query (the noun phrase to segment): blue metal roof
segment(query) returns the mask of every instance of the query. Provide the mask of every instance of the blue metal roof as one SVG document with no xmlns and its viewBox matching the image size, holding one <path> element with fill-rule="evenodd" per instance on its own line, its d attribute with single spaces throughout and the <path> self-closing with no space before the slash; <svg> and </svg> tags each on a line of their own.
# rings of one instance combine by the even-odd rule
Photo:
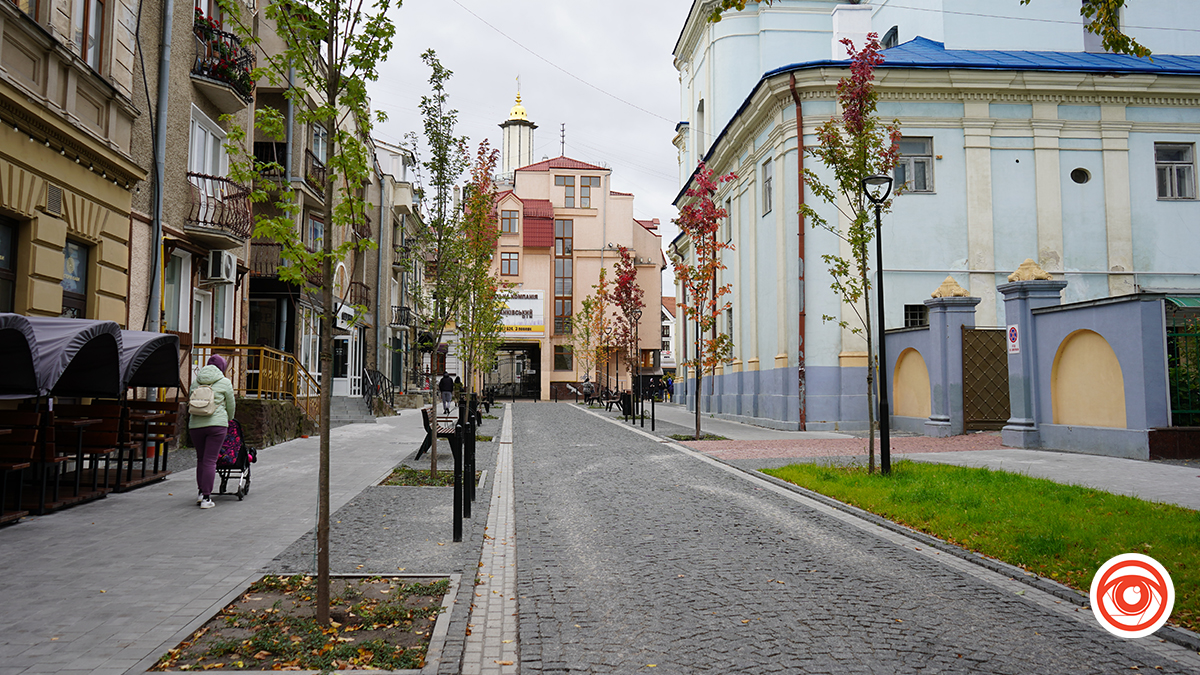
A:
<svg viewBox="0 0 1200 675">
<path fill-rule="evenodd" d="M 1200 75 L 1200 56 L 1157 54 L 1148 59 L 1121 54 L 1073 52 L 965 50 L 946 50 L 944 44 L 920 37 L 883 51 L 884 68 L 945 68 L 1009 70 L 1067 71 L 1174 74 Z"/>
<path fill-rule="evenodd" d="M 947 50 L 942 42 L 917 37 L 907 42 L 882 51 L 884 61 L 880 68 L 1046 71 L 1052 72 L 1139 73 L 1174 75 L 1200 75 L 1200 55 L 1155 54 L 1149 59 L 1120 54 L 1073 52 L 976 50 Z M 766 72 L 752 89 L 739 108 L 709 148 L 703 160 L 709 160 L 733 123 L 744 111 L 760 87 L 768 80 L 781 74 L 820 67 L 848 67 L 850 59 L 809 61 L 787 65 Z M 674 200 L 676 204 L 685 195 L 690 179 Z"/>
</svg>

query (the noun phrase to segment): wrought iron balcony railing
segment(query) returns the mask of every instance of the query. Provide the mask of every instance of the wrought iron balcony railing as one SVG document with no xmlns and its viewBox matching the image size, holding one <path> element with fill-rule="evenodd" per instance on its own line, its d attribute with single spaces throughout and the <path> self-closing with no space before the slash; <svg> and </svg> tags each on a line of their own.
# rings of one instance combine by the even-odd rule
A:
<svg viewBox="0 0 1200 675">
<path fill-rule="evenodd" d="M 306 149 L 305 154 L 305 158 L 304 173 L 306 181 L 315 189 L 319 191 L 323 197 L 327 178 L 327 170 L 323 162 L 317 158 L 310 149 Z"/>
<path fill-rule="evenodd" d="M 255 57 L 252 51 L 243 46 L 239 38 L 233 34 L 220 30 L 215 22 L 197 13 L 194 25 L 194 32 L 196 39 L 196 57 L 192 72 L 197 75 L 227 84 L 244 102 L 249 103 L 253 98 L 254 83 L 250 71 L 255 67 Z"/>
<path fill-rule="evenodd" d="M 370 287 L 363 283 L 357 281 L 353 281 L 349 283 L 348 296 L 349 304 L 367 306 L 370 301 Z"/>
<path fill-rule="evenodd" d="M 192 205 L 187 224 L 198 227 L 220 231 L 221 233 L 244 239 L 249 237 L 253 230 L 253 219 L 249 197 L 250 189 L 226 178 L 189 172 L 188 177 L 191 189 Z"/>
<path fill-rule="evenodd" d="M 413 320 L 411 308 L 407 306 L 392 306 L 392 318 L 391 325 L 398 326 L 413 326 Z"/>
<path fill-rule="evenodd" d="M 274 178 L 281 178 L 286 174 L 287 160 L 287 143 L 281 142 L 255 142 L 253 148 L 256 164 L 275 164 L 279 166 L 262 170 L 262 176 Z"/>
</svg>

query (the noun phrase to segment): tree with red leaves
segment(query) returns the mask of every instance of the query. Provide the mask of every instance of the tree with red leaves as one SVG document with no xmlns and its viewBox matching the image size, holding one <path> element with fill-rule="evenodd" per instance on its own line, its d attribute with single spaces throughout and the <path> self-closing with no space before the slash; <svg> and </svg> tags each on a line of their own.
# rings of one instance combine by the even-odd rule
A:
<svg viewBox="0 0 1200 675">
<path fill-rule="evenodd" d="M 630 376 L 631 390 L 633 392 L 634 372 L 635 364 L 640 363 L 640 350 L 636 338 L 639 337 L 636 328 L 638 321 L 634 314 L 645 307 L 643 299 L 644 293 L 637 280 L 637 270 L 630 250 L 623 246 L 618 246 L 619 258 L 613 268 L 615 278 L 611 299 L 619 312 L 614 321 L 616 343 L 623 348 Z"/>
<path fill-rule="evenodd" d="M 827 185 L 809 168 L 804 169 L 804 180 L 808 188 L 825 202 L 836 207 L 847 224 L 844 229 L 839 222 L 830 223 L 806 201 L 800 210 L 817 227 L 823 228 L 847 242 L 852 255 L 849 259 L 835 254 L 822 255 L 833 279 L 831 287 L 856 314 L 860 324 L 850 328 L 847 321 L 825 314 L 823 320 L 836 322 L 853 333 L 865 336 L 868 362 L 867 374 L 869 441 L 869 471 L 874 472 L 875 386 L 875 347 L 872 336 L 871 313 L 865 307 L 866 295 L 871 287 L 869 245 L 874 236 L 870 205 L 862 186 L 863 179 L 876 174 L 890 174 L 897 164 L 900 134 L 897 122 L 882 124 L 874 115 L 878 99 L 873 72 L 883 61 L 877 34 L 871 33 L 862 49 L 856 52 L 852 40 L 842 39 L 851 60 L 851 75 L 840 79 L 837 90 L 843 117 L 829 120 L 817 129 L 818 146 L 806 149 L 808 153 L 821 161 L 834 175 L 834 185 Z M 890 211 L 892 201 L 889 197 L 882 205 L 882 212 Z M 897 186 L 895 192 L 903 191 L 903 186 Z"/>
<path fill-rule="evenodd" d="M 716 281 L 719 270 L 727 269 L 721 259 L 721 251 L 735 248 L 717 236 L 719 224 L 728 215 L 725 209 L 717 206 L 713 199 L 721 183 L 736 179 L 733 173 L 714 179 L 714 172 L 701 161 L 694 177 L 694 186 L 686 194 L 693 199 L 680 211 L 680 216 L 674 221 L 689 242 L 692 250 L 691 263 L 678 256 L 672 258 L 676 280 L 684 286 L 686 297 L 678 305 L 682 320 L 694 320 L 697 325 L 697 353 L 695 359 L 679 361 L 681 365 L 694 367 L 696 373 L 695 404 L 695 440 L 701 439 L 701 415 L 699 402 L 704 368 L 713 369 L 732 355 L 732 335 L 717 333 L 709 338 L 702 337 L 715 328 L 719 316 L 732 305 L 719 299 L 731 292 L 731 284 L 717 285 Z"/>
</svg>

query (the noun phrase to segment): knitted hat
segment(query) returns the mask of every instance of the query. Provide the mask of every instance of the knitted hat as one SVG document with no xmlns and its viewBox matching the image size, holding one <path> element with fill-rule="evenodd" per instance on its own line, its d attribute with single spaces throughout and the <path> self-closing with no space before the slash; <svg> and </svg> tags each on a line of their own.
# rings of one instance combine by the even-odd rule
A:
<svg viewBox="0 0 1200 675">
<path fill-rule="evenodd" d="M 210 365 L 214 365 L 223 372 L 225 371 L 227 364 L 225 358 L 217 354 L 214 354 L 208 359 L 207 364 Z"/>
</svg>

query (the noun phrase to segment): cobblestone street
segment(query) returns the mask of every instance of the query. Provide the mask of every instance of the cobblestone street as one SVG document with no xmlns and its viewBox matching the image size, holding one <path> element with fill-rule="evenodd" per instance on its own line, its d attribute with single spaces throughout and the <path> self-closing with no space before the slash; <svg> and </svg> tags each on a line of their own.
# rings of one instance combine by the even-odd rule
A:
<svg viewBox="0 0 1200 675">
<path fill-rule="evenodd" d="M 1198 654 L 1154 638 L 1126 642 L 1103 631 L 1087 611 L 956 557 L 931 551 L 904 537 L 576 406 L 518 403 L 513 414 L 513 462 L 519 622 L 519 666 L 522 673 L 878 673 L 905 672 L 1080 673 L 1200 671 Z"/>
</svg>

